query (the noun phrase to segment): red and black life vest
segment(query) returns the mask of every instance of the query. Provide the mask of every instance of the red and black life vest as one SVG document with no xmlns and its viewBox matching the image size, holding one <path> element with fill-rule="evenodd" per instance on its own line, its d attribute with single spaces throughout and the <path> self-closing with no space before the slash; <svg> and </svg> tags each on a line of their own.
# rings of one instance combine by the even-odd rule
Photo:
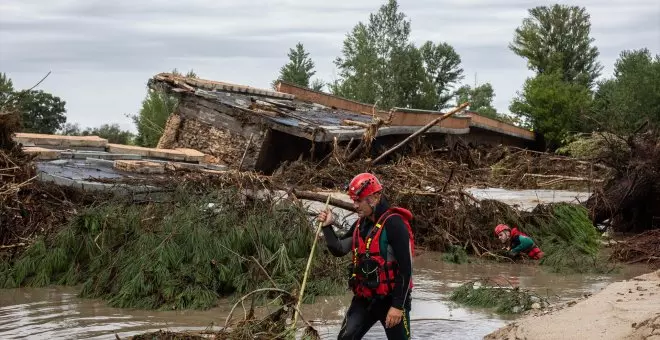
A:
<svg viewBox="0 0 660 340">
<path fill-rule="evenodd" d="M 353 235 L 353 271 L 351 279 L 356 281 L 352 284 L 353 293 L 357 296 L 367 298 L 390 295 L 394 288 L 394 280 L 398 272 L 398 266 L 395 260 L 387 261 L 387 247 L 381 250 L 380 239 L 383 230 L 383 226 L 389 217 L 396 215 L 400 216 L 407 228 L 410 240 L 411 262 L 414 255 L 414 246 L 413 233 L 410 224 L 412 217 L 412 213 L 406 209 L 397 207 L 392 207 L 383 213 L 367 236 L 366 240 L 361 237 L 359 231 L 362 220 L 358 219 Z M 370 287 L 365 283 L 366 279 L 365 273 L 361 271 L 362 265 L 368 260 L 378 265 L 374 268 L 378 272 L 371 275 L 377 275 L 378 280 L 376 287 Z M 409 286 L 411 290 L 413 286 L 411 277 Z"/>
<path fill-rule="evenodd" d="M 530 258 L 538 260 L 542 258 L 544 254 L 538 246 L 534 245 L 533 247 L 526 252 L 527 254 Z M 511 229 L 511 233 L 510 233 L 512 241 L 516 236 L 522 236 L 529 237 L 528 235 L 520 231 L 515 227 Z"/>
</svg>

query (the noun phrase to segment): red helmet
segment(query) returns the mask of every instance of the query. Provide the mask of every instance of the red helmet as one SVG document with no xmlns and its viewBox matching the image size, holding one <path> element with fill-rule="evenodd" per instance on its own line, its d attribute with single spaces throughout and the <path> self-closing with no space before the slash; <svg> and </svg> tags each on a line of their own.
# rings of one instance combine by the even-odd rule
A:
<svg viewBox="0 0 660 340">
<path fill-rule="evenodd" d="M 500 224 L 495 227 L 495 235 L 499 235 L 502 231 L 506 230 L 510 230 L 510 227 L 504 224 Z"/>
<path fill-rule="evenodd" d="M 373 174 L 367 173 L 362 173 L 355 176 L 351 181 L 348 187 L 348 195 L 354 200 L 361 199 L 370 195 L 382 191 L 382 186 L 377 178 Z"/>
</svg>

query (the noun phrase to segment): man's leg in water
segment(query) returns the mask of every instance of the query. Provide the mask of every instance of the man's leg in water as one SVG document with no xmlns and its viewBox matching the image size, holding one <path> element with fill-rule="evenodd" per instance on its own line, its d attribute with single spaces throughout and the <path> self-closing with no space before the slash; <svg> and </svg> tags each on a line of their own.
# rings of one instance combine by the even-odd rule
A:
<svg viewBox="0 0 660 340">
<path fill-rule="evenodd" d="M 351 304 L 346 314 L 337 338 L 339 340 L 360 340 L 379 319 L 381 316 L 374 313 L 375 311 L 369 309 L 370 302 L 365 299 L 357 297 L 353 297 Z"/>
</svg>

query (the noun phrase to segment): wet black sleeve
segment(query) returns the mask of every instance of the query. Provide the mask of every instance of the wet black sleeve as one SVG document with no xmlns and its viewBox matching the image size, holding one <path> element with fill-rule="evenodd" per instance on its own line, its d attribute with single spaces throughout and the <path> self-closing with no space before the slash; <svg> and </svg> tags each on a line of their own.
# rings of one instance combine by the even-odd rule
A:
<svg viewBox="0 0 660 340">
<path fill-rule="evenodd" d="M 348 231 L 342 237 L 338 238 L 333 229 L 332 225 L 322 228 L 322 229 L 327 246 L 329 250 L 334 256 L 339 257 L 343 256 L 347 254 L 351 251 L 352 245 L 352 236 L 357 222 L 355 222 Z"/>
<path fill-rule="evenodd" d="M 393 295 L 393 301 L 392 306 L 399 309 L 403 310 L 409 294 L 409 285 L 412 273 L 412 255 L 410 247 L 410 239 L 407 228 L 401 217 L 396 215 L 387 219 L 386 223 L 384 227 L 387 232 L 387 238 L 399 267 L 399 273 L 395 279 L 395 283 Z"/>
</svg>

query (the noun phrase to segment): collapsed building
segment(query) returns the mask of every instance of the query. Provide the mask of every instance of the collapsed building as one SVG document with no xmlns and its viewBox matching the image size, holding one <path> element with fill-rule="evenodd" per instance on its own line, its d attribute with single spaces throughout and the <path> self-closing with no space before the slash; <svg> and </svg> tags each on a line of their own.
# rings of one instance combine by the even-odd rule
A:
<svg viewBox="0 0 660 340">
<path fill-rule="evenodd" d="M 207 160 L 243 170 L 253 170 L 270 174 L 284 161 L 321 158 L 331 151 L 334 143 L 357 146 L 353 141 L 362 139 L 365 131 L 374 126 L 377 120 L 381 121 L 374 135 L 372 146 L 388 147 L 396 144 L 440 116 L 444 112 L 396 108 L 388 112 L 376 110 L 374 105 L 365 104 L 283 82 L 277 83 L 277 91 L 202 79 L 178 76 L 168 73 L 160 73 L 148 81 L 150 89 L 161 89 L 177 95 L 179 102 L 175 111 L 168 120 L 157 148 L 170 149 L 184 148 L 198 150 L 211 157 Z M 449 117 L 427 131 L 424 136 L 425 143 L 438 144 L 451 144 L 460 140 L 470 144 L 503 144 L 529 147 L 535 145 L 536 137 L 533 132 L 467 111 Z"/>
</svg>

